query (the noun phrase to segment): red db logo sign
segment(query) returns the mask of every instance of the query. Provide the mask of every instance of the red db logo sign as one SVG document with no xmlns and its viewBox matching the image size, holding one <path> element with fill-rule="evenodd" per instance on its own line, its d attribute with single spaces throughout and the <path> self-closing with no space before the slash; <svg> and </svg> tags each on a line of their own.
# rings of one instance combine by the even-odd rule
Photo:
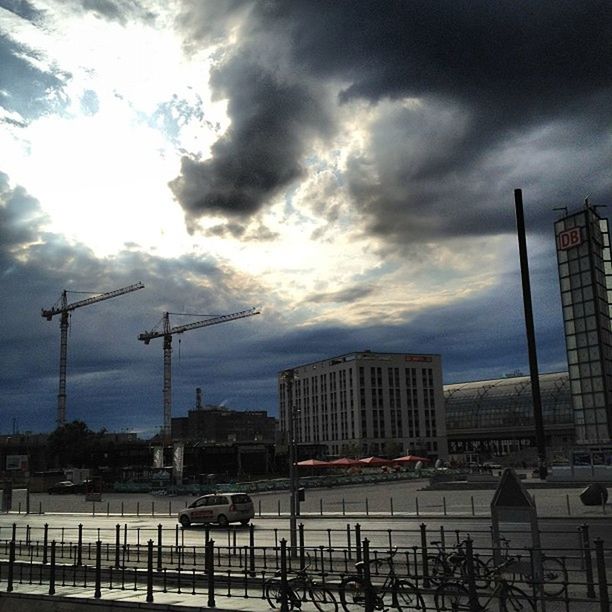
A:
<svg viewBox="0 0 612 612">
<path fill-rule="evenodd" d="M 579 245 L 582 243 L 582 239 L 581 228 L 576 227 L 559 233 L 558 238 L 558 248 L 561 250 L 566 250 Z"/>
</svg>

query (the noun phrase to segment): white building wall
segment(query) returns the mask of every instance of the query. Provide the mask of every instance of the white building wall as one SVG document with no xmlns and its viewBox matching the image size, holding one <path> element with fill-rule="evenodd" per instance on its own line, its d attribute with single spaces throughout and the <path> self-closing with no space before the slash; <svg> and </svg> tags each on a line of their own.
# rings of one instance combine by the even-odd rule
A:
<svg viewBox="0 0 612 612">
<path fill-rule="evenodd" d="M 355 454 L 359 455 L 384 454 L 391 449 L 398 453 L 420 452 L 447 458 L 447 449 L 442 378 L 440 355 L 423 355 L 362 352 L 344 355 L 330 359 L 293 368 L 294 375 L 295 435 L 297 442 L 324 444 L 329 455 Z M 281 431 L 287 431 L 287 407 L 285 383 L 281 372 L 279 376 L 279 410 Z"/>
</svg>

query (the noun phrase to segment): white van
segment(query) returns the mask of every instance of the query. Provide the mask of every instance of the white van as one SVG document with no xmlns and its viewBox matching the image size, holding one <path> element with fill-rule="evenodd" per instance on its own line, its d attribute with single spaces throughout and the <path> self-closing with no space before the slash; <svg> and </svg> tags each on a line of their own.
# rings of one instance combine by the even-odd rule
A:
<svg viewBox="0 0 612 612">
<path fill-rule="evenodd" d="M 178 522 L 185 528 L 196 523 L 217 523 L 222 526 L 226 526 L 230 523 L 237 522 L 247 525 L 254 516 L 254 505 L 249 495 L 242 493 L 216 493 L 201 496 L 178 513 Z"/>
</svg>

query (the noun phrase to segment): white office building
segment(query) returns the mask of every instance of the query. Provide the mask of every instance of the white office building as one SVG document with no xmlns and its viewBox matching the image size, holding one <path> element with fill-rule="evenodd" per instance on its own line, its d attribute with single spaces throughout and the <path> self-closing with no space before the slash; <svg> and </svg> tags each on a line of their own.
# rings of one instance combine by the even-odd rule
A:
<svg viewBox="0 0 612 612">
<path fill-rule="evenodd" d="M 293 387 L 294 438 L 298 444 L 316 444 L 326 446 L 328 456 L 356 455 L 362 456 L 375 455 L 425 454 L 433 458 L 446 458 L 448 454 L 441 363 L 441 356 L 435 355 L 372 352 L 368 350 L 339 356 L 313 363 L 298 366 L 278 374 L 280 429 L 286 435 L 289 430 L 289 389 Z M 288 375 L 292 375 L 294 383 L 288 383 Z"/>
</svg>

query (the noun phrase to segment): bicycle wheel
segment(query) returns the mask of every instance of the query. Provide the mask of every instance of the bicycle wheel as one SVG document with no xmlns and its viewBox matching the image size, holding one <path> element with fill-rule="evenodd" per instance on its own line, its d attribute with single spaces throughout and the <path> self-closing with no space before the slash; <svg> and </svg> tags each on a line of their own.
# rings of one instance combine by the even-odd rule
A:
<svg viewBox="0 0 612 612">
<path fill-rule="evenodd" d="M 563 594 L 567 585 L 568 577 L 566 568 L 561 560 L 553 557 L 545 557 L 542 562 L 542 582 L 545 595 L 551 597 L 555 597 Z M 533 579 L 530 575 L 526 575 L 525 580 L 529 585 L 533 585 Z"/>
<path fill-rule="evenodd" d="M 397 601 L 398 609 L 402 611 L 416 610 L 422 612 L 426 609 L 424 600 L 417 587 L 408 581 L 401 580 L 396 582 L 395 587 L 395 592 Z M 385 605 L 387 605 L 387 600 L 385 597 Z"/>
<path fill-rule="evenodd" d="M 360 610 L 365 609 L 366 599 L 366 587 L 364 581 L 360 578 L 356 576 L 349 576 L 341 581 L 339 588 L 340 601 L 343 608 L 346 612 L 351 612 L 355 610 Z"/>
<path fill-rule="evenodd" d="M 525 611 L 530 612 L 536 612 L 536 606 L 530 597 L 523 591 L 517 587 L 510 585 L 506 585 L 500 595 L 500 606 L 501 612 L 521 612 Z"/>
<path fill-rule="evenodd" d="M 267 580 L 265 584 L 264 594 L 271 608 L 279 608 L 281 604 L 281 588 L 280 581 L 276 580 Z"/>
<path fill-rule="evenodd" d="M 434 596 L 434 603 L 438 612 L 461 612 L 470 610 L 470 598 L 468 590 L 461 584 L 457 582 L 444 582 L 437 587 Z"/>
<path fill-rule="evenodd" d="M 448 579 L 451 573 L 450 567 L 448 565 L 442 557 L 438 555 L 428 555 L 427 559 L 428 563 L 428 568 L 430 581 L 434 584 L 439 584 Z"/>
<path fill-rule="evenodd" d="M 485 589 L 489 587 L 492 581 L 492 574 L 490 568 L 484 562 L 477 558 L 473 558 L 474 582 L 477 589 Z M 464 580 L 468 580 L 467 562 L 463 562 L 461 568 L 461 575 Z"/>
<path fill-rule="evenodd" d="M 335 598 L 331 591 L 320 585 L 312 585 L 309 590 L 309 596 L 315 607 L 315 608 L 321 612 L 338 612 L 338 606 Z"/>
</svg>

